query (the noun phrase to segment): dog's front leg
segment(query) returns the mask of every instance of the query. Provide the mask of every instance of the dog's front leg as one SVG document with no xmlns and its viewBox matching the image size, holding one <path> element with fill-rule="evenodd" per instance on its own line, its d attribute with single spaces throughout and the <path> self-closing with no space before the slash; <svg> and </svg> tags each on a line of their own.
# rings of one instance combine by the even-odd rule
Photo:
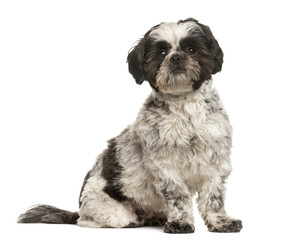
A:
<svg viewBox="0 0 293 240">
<path fill-rule="evenodd" d="M 169 233 L 193 233 L 195 229 L 193 223 L 193 219 L 192 198 L 185 184 L 179 181 L 175 181 L 169 178 L 165 178 L 160 180 L 160 184 L 158 184 L 159 191 L 162 193 L 165 199 L 167 207 L 167 221 L 164 227 L 164 232 Z"/>
<path fill-rule="evenodd" d="M 225 186 L 224 188 L 225 177 L 221 176 L 214 176 L 214 178 L 210 178 L 209 180 L 205 181 L 199 194 L 197 200 L 199 210 L 207 226 L 209 231 L 214 232 L 239 232 L 242 228 L 242 224 L 241 220 L 234 219 L 229 217 L 226 213 L 224 206 L 224 202 Z"/>
</svg>

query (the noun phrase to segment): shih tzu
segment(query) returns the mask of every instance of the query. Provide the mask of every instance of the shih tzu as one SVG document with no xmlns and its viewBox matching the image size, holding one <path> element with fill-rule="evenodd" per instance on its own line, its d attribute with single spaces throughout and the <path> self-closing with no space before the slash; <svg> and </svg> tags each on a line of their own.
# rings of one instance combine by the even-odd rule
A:
<svg viewBox="0 0 293 240">
<path fill-rule="evenodd" d="M 152 92 L 145 102 L 139 113 L 135 122 L 127 128 L 118 136 L 108 141 L 108 148 L 97 157 L 95 164 L 85 177 L 79 199 L 79 212 L 70 212 L 46 205 L 38 205 L 18 217 L 18 223 L 60 223 L 77 224 L 83 227 L 111 227 L 115 228 L 149 226 L 163 226 L 166 233 L 194 233 L 192 197 L 197 194 L 198 209 L 210 232 L 239 232 L 242 228 L 242 222 L 229 217 L 224 209 L 225 181 L 231 172 L 230 156 L 232 128 L 217 91 L 212 87 L 212 76 L 221 70 L 223 61 L 223 53 L 210 28 L 191 18 L 176 23 L 162 23 L 150 29 L 130 52 L 127 59 L 129 71 L 139 85 L 147 80 L 152 88 Z"/>
</svg>

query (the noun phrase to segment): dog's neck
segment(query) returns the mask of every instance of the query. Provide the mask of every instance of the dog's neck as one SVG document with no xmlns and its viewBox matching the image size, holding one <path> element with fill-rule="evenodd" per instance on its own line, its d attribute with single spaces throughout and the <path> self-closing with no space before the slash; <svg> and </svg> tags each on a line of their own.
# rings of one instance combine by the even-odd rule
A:
<svg viewBox="0 0 293 240">
<path fill-rule="evenodd" d="M 192 91 L 174 95 L 176 94 L 165 93 L 153 91 L 152 93 L 152 97 L 159 100 L 167 103 L 171 103 L 171 104 L 175 102 L 177 103 L 181 103 L 193 101 L 203 100 L 207 94 L 209 94 L 212 89 L 212 79 L 210 79 L 205 81 L 204 81 L 199 89 Z"/>
</svg>

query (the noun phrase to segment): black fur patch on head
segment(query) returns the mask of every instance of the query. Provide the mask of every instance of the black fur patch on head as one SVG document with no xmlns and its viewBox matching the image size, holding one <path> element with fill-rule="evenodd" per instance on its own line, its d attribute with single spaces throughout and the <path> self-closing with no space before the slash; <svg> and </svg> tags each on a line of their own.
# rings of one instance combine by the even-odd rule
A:
<svg viewBox="0 0 293 240">
<path fill-rule="evenodd" d="M 223 52 L 214 36 L 213 35 L 209 27 L 203 24 L 199 23 L 199 21 L 195 19 L 191 18 L 187 18 L 189 19 L 179 21 L 178 23 L 183 23 L 188 21 L 192 21 L 194 22 L 201 27 L 202 31 L 204 35 L 203 35 L 205 39 L 207 48 L 213 58 L 214 64 L 213 68 L 211 72 L 212 74 L 216 74 L 217 72 L 221 71 L 223 62 L 223 56 L 224 56 Z"/>
<path fill-rule="evenodd" d="M 219 56 L 214 54 L 214 50 L 211 47 L 211 40 L 209 40 L 204 32 L 198 29 L 190 30 L 190 33 L 188 37 L 181 39 L 180 44 L 180 49 L 183 51 L 188 52 L 188 50 L 192 49 L 192 54 L 188 54 L 191 58 L 199 63 L 200 67 L 200 74 L 199 79 L 193 80 L 193 89 L 195 90 L 199 88 L 204 81 L 210 79 L 212 74 L 216 73 L 216 72 L 220 71 L 222 64 L 219 64 L 218 60 L 217 60 Z"/>
<path fill-rule="evenodd" d="M 146 50 L 145 59 L 143 65 L 144 70 L 145 72 L 146 78 L 153 89 L 158 90 L 156 86 L 156 77 L 158 70 L 159 70 L 164 59 L 168 54 L 171 48 L 171 44 L 165 41 L 154 41 L 153 39 L 149 39 L 148 42 Z"/>
<path fill-rule="evenodd" d="M 121 174 L 122 168 L 119 164 L 116 154 L 116 142 L 114 137 L 113 139 L 109 140 L 108 143 L 108 149 L 104 151 L 103 164 L 102 177 L 107 181 L 107 185 L 104 187 L 103 191 L 109 195 L 111 197 L 119 202 L 127 200 L 127 198 L 123 193 L 121 190 L 122 188 L 121 184 L 119 181 L 120 177 L 121 179 Z"/>
</svg>

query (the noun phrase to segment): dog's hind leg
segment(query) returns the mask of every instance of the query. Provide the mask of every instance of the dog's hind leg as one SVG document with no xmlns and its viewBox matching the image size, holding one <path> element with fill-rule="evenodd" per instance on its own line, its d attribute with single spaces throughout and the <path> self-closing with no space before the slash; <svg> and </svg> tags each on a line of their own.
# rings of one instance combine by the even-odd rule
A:
<svg viewBox="0 0 293 240">
<path fill-rule="evenodd" d="M 77 222 L 78 226 L 98 228 L 109 227 L 117 228 L 139 226 L 143 225 L 143 220 L 136 215 L 135 209 L 132 205 L 128 200 L 122 201 L 120 202 L 109 196 L 104 190 L 106 183 L 104 179 L 94 175 L 87 180 L 80 198 L 80 208 L 79 213 L 80 217 Z"/>
<path fill-rule="evenodd" d="M 94 194 L 94 196 L 87 196 L 87 200 L 82 203 L 79 213 L 80 217 L 77 223 L 79 226 L 86 227 L 92 227 L 96 228 L 111 227 L 115 228 L 130 227 L 139 226 L 143 225 L 143 220 L 136 215 L 135 211 L 129 203 L 125 202 L 119 202 L 109 196 L 105 193 L 102 192 L 98 194 Z"/>
</svg>

